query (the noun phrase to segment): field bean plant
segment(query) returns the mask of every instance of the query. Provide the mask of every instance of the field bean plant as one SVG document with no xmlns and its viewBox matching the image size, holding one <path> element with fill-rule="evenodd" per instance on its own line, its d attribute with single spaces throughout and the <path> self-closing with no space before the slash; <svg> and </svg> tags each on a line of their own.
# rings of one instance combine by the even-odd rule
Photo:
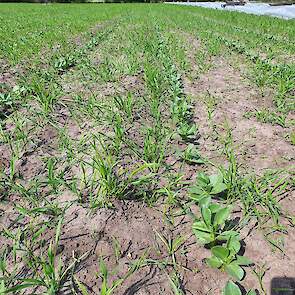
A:
<svg viewBox="0 0 295 295">
<path fill-rule="evenodd" d="M 209 294 L 238 295 L 271 294 L 272 279 L 295 276 L 295 207 L 294 203 L 295 167 L 294 131 L 295 119 L 295 21 L 232 12 L 159 4 L 4 4 L 0 5 L 0 224 L 0 294 L 98 294 L 102 295 L 161 294 Z"/>
</svg>

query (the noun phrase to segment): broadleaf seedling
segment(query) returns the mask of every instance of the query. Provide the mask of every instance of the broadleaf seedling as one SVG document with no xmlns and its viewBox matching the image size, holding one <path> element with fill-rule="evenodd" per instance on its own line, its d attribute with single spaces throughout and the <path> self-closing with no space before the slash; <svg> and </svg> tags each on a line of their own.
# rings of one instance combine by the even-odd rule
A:
<svg viewBox="0 0 295 295">
<path fill-rule="evenodd" d="M 201 172 L 197 175 L 195 185 L 190 188 L 189 192 L 191 199 L 201 204 L 203 199 L 204 200 L 212 196 L 217 195 L 225 191 L 226 191 L 227 187 L 225 183 L 224 182 L 223 175 L 219 173 L 220 174 L 214 174 L 209 176 Z"/>
<path fill-rule="evenodd" d="M 242 266 L 247 266 L 253 264 L 248 258 L 244 256 L 238 255 L 241 246 L 239 236 L 238 234 L 235 235 L 231 235 L 226 244 L 223 246 L 218 245 L 211 248 L 212 257 L 206 259 L 207 264 L 211 267 L 220 269 L 226 272 L 234 278 L 238 280 L 242 280 L 245 274 L 245 272 Z"/>
<path fill-rule="evenodd" d="M 196 219 L 192 227 L 194 233 L 197 239 L 200 243 L 205 244 L 215 245 L 219 241 L 227 241 L 231 237 L 237 235 L 236 231 L 227 230 L 225 224 L 229 217 L 231 212 L 231 207 L 223 207 L 218 204 L 214 203 L 210 203 L 210 198 L 207 198 L 201 206 L 201 218 Z"/>
<path fill-rule="evenodd" d="M 199 152 L 195 145 L 191 144 L 190 143 L 184 151 L 181 157 L 182 157 L 183 160 L 189 164 L 204 164 L 205 162 L 204 160 L 199 153 Z"/>
</svg>

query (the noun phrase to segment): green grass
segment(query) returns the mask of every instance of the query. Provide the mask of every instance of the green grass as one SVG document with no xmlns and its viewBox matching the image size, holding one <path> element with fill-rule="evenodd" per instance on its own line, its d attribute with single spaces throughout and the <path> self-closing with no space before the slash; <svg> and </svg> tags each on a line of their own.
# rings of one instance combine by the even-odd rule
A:
<svg viewBox="0 0 295 295">
<path fill-rule="evenodd" d="M 0 21 L 1 25 L 0 35 L 1 39 L 0 54 L 0 59 L 4 58 L 15 64 L 25 59 L 39 54 L 42 49 L 45 54 L 50 54 L 52 47 L 61 46 L 68 41 L 69 37 L 73 37 L 77 34 L 87 31 L 94 26 L 111 19 L 123 11 L 120 7 L 102 5 L 92 8 L 88 5 L 80 4 L 75 5 L 59 4 L 46 5 L 26 4 L 5 4 L 1 3 Z"/>
</svg>

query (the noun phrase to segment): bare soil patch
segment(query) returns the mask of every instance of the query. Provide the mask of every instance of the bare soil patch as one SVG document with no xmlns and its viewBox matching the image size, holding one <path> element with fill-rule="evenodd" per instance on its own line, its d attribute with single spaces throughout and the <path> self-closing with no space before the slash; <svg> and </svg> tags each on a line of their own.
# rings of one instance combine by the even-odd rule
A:
<svg viewBox="0 0 295 295">
<path fill-rule="evenodd" d="M 261 123 L 253 118 L 248 119 L 244 116 L 246 112 L 260 109 L 269 105 L 271 102 L 265 98 L 261 97 L 258 90 L 246 80 L 223 59 L 218 59 L 215 63 L 215 67 L 205 74 L 201 76 L 199 80 L 191 82 L 187 82 L 185 86 L 187 93 L 197 97 L 196 114 L 200 123 L 200 132 L 205 133 L 202 137 L 206 137 L 206 128 L 208 129 L 208 119 L 206 117 L 204 103 L 200 102 L 200 98 L 206 103 L 209 95 L 216 99 L 216 105 L 213 112 L 213 123 L 219 127 L 221 132 L 226 122 L 232 130 L 234 142 L 238 149 L 238 156 L 240 160 L 253 171 L 258 172 L 266 168 L 272 168 L 285 167 L 291 164 L 295 164 L 294 159 L 294 146 L 285 140 L 284 136 L 289 129 L 280 126 L 276 126 L 266 123 Z M 212 146 L 212 144 L 204 142 L 201 147 Z"/>
</svg>

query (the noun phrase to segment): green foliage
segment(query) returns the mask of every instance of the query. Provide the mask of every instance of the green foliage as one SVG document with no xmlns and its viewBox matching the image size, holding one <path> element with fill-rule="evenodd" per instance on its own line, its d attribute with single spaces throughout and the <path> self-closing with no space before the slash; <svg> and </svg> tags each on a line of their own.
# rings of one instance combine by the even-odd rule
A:
<svg viewBox="0 0 295 295">
<path fill-rule="evenodd" d="M 199 204 L 206 203 L 207 203 L 211 196 L 213 196 L 217 195 L 226 191 L 227 187 L 224 181 L 223 175 L 221 173 L 215 174 L 209 176 L 201 172 L 197 175 L 195 184 L 190 188 L 189 193 L 191 198 L 195 201 L 201 203 Z"/>
<path fill-rule="evenodd" d="M 227 282 L 225 287 L 224 288 L 222 292 L 222 295 L 242 295 L 242 293 L 240 289 L 237 284 L 236 284 L 231 280 Z M 256 292 L 254 290 L 250 290 L 245 294 L 248 295 L 256 295 Z"/>
<path fill-rule="evenodd" d="M 168 278 L 169 282 L 172 288 L 174 295 L 183 295 L 185 294 L 182 287 L 181 282 L 181 281 L 178 274 L 176 273 L 175 273 L 170 277 L 169 275 Z"/>
<path fill-rule="evenodd" d="M 256 117 L 257 120 L 264 123 L 271 123 L 272 125 L 276 125 L 276 124 L 283 127 L 286 127 L 286 114 L 280 114 L 266 110 L 256 110 L 258 111 L 248 112 L 245 115 L 246 118 L 255 117 Z"/>
<path fill-rule="evenodd" d="M 204 160 L 199 153 L 199 152 L 195 145 L 191 144 L 189 144 L 181 156 L 184 161 L 190 164 L 204 164 L 205 162 Z"/>
<path fill-rule="evenodd" d="M 214 203 L 210 203 L 210 199 L 207 199 L 206 202 L 202 203 L 200 211 L 201 211 L 201 218 L 195 220 L 192 227 L 194 233 L 198 241 L 204 244 L 209 244 L 214 245 L 218 241 L 222 241 L 227 240 L 234 236 L 239 235 L 234 231 L 228 231 L 225 225 L 230 215 L 231 211 L 231 207 L 223 207 L 218 204 Z"/>
<path fill-rule="evenodd" d="M 229 275 L 238 280 L 242 280 L 245 274 L 244 270 L 241 266 L 247 266 L 253 263 L 246 257 L 238 255 L 240 248 L 240 243 L 238 235 L 230 235 L 225 245 L 226 246 L 215 246 L 211 248 L 212 257 L 206 259 L 208 265 L 214 268 L 218 268 L 227 272 Z"/>
<path fill-rule="evenodd" d="M 242 295 L 240 288 L 233 282 L 232 281 L 228 281 L 224 289 L 223 288 L 223 293 L 221 294 L 226 295 Z"/>
<path fill-rule="evenodd" d="M 169 137 L 166 133 L 165 135 L 165 131 L 164 129 L 159 127 L 160 126 L 156 126 L 153 128 L 148 128 L 145 130 L 145 134 L 143 148 L 143 160 L 149 163 L 161 163 L 163 160 L 165 153 L 166 145 L 168 141 Z"/>
<path fill-rule="evenodd" d="M 182 123 L 180 123 L 177 130 L 179 134 L 183 140 L 189 142 L 193 142 L 195 141 L 197 137 L 197 133 L 198 129 L 196 125 L 197 124 L 190 124 L 186 122 Z"/>
<path fill-rule="evenodd" d="M 191 113 L 191 112 L 193 108 L 191 105 L 189 105 L 187 101 L 181 97 L 177 96 L 178 90 L 175 95 L 174 93 L 172 94 L 176 96 L 176 97 L 173 103 L 172 108 L 172 113 L 175 121 L 180 123 L 181 125 L 181 122 L 188 122 L 190 121 L 192 116 Z"/>
<path fill-rule="evenodd" d="M 127 92 L 129 93 L 125 96 L 118 96 L 114 97 L 114 101 L 118 110 L 122 111 L 126 116 L 129 120 L 132 120 L 133 115 L 132 112 L 133 112 L 134 100 L 133 96 L 131 92 Z"/>
<path fill-rule="evenodd" d="M 66 55 L 68 56 L 63 56 L 56 58 L 56 60 L 54 62 L 54 68 L 58 70 L 59 72 L 63 72 L 74 66 L 76 63 L 75 56 L 71 55 Z"/>
</svg>

